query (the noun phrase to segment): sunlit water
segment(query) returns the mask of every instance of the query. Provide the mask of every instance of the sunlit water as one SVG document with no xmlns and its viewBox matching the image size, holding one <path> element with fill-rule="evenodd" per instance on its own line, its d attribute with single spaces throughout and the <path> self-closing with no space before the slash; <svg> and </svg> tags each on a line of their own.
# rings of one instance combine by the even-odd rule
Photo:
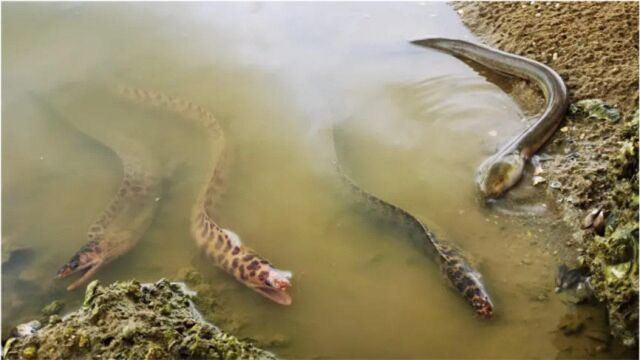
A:
<svg viewBox="0 0 640 360">
<path fill-rule="evenodd" d="M 82 291 L 66 293 L 66 282 L 53 279 L 57 269 L 86 241 L 86 231 L 116 191 L 123 172 L 118 158 L 108 147 L 110 139 L 121 135 L 140 143 L 162 164 L 163 188 L 154 222 L 133 251 L 103 268 L 96 277 L 104 282 L 133 278 L 146 281 L 175 277 L 181 267 L 196 266 L 213 283 L 229 284 L 221 294 L 229 312 L 249 320 L 237 335 L 258 338 L 276 334 L 287 342 L 273 351 L 284 357 L 375 358 L 495 358 L 612 355 L 590 352 L 598 342 L 567 338 L 556 330 L 560 317 L 575 310 L 553 293 L 555 272 L 563 253 L 561 245 L 570 237 L 545 199 L 539 195 L 518 210 L 496 211 L 479 202 L 474 185 L 475 168 L 503 142 L 525 126 L 526 116 L 509 96 L 456 58 L 409 45 L 407 40 L 430 36 L 474 39 L 451 8 L 443 3 L 389 3 L 87 4 L 61 3 L 57 4 L 3 4 L 2 94 L 3 249 L 32 248 L 33 256 L 3 271 L 3 328 L 30 318 L 41 306 L 54 299 L 64 299 L 71 308 L 79 303 Z M 217 271 L 208 270 L 189 234 L 189 217 L 195 197 L 210 170 L 211 148 L 205 131 L 175 116 L 116 101 L 103 91 L 102 84 L 116 82 L 155 90 L 199 103 L 212 111 L 224 125 L 232 156 L 227 171 L 226 192 L 220 204 L 221 225 L 239 233 L 244 242 L 278 266 L 293 271 L 292 307 L 279 307 Z M 330 127 L 337 123 L 340 155 L 345 171 L 367 190 L 414 213 L 440 237 L 458 244 L 482 273 L 496 306 L 494 320 L 479 321 L 461 297 L 446 284 L 435 265 L 399 233 L 378 227 L 354 207 L 334 171 Z M 84 91 L 74 93 L 61 86 L 69 82 L 85 83 Z M 57 111 L 43 111 L 33 96 L 52 102 Z M 602 311 L 595 309 L 592 326 L 602 327 Z M 517 191 L 534 194 L 529 180 Z"/>
</svg>

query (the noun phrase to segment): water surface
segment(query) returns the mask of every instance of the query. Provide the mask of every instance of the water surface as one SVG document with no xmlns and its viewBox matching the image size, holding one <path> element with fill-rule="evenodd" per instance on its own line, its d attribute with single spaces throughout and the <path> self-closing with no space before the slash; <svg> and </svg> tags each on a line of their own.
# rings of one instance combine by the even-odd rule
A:
<svg viewBox="0 0 640 360">
<path fill-rule="evenodd" d="M 86 240 L 86 230 L 116 191 L 123 173 L 118 158 L 106 145 L 113 136 L 124 136 L 142 144 L 163 166 L 163 191 L 152 227 L 131 252 L 103 268 L 96 277 L 104 282 L 132 278 L 149 281 L 175 276 L 181 267 L 196 266 L 212 284 L 226 285 L 221 295 L 229 312 L 249 320 L 237 335 L 257 338 L 275 335 L 286 339 L 286 345 L 271 349 L 285 357 L 374 358 L 505 358 L 607 355 L 590 353 L 598 343 L 564 337 L 556 330 L 560 317 L 575 310 L 553 294 L 555 271 L 563 253 L 560 245 L 569 238 L 548 201 L 538 195 L 515 217 L 486 207 L 478 200 L 473 180 L 476 167 L 502 143 L 525 126 L 528 117 L 510 97 L 463 62 L 449 56 L 409 45 L 408 40 L 432 35 L 475 40 L 446 3 L 256 3 L 4 4 L 3 9 L 3 142 L 3 252 L 26 247 L 35 252 L 23 266 L 3 274 L 3 324 L 26 320 L 47 301 L 62 298 L 72 306 L 80 302 L 81 292 L 65 292 L 67 282 L 53 280 L 55 272 Z M 221 225 L 238 233 L 244 242 L 277 265 L 294 272 L 293 305 L 285 308 L 267 301 L 201 260 L 189 232 L 190 209 L 215 157 L 205 132 L 175 116 L 113 101 L 101 86 L 116 82 L 155 90 L 199 103 L 212 111 L 224 125 L 232 155 L 220 207 Z M 436 266 L 400 234 L 383 229 L 357 211 L 343 192 L 332 165 L 333 153 L 329 130 L 334 123 L 341 130 L 339 139 L 344 170 L 365 189 L 414 213 L 442 238 L 457 243 L 482 273 L 497 308 L 493 321 L 478 321 L 465 301 L 444 282 Z M 40 94 L 58 106 L 57 112 L 48 113 L 35 105 L 32 94 Z M 80 96 L 63 89 L 69 82 L 85 84 Z M 593 327 L 602 327 L 602 311 L 594 309 Z M 537 194 L 527 181 L 519 192 Z"/>
</svg>

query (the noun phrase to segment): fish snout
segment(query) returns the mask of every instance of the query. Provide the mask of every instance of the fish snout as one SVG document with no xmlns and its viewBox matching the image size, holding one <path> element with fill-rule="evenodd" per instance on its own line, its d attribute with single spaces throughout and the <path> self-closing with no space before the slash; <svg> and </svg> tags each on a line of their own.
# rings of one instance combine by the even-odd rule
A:
<svg viewBox="0 0 640 360">
<path fill-rule="evenodd" d="M 482 319 L 491 319 L 493 314 L 493 305 L 487 297 L 486 299 L 474 299 L 472 305 L 474 309 L 477 316 Z"/>
<path fill-rule="evenodd" d="M 82 276 L 77 280 L 67 287 L 67 290 L 71 290 L 75 289 L 86 282 L 90 278 L 93 276 L 103 263 L 103 259 L 97 246 L 85 246 L 80 250 L 64 265 L 57 271 L 57 278 L 60 279 L 67 277 L 78 272 L 82 272 Z"/>
<path fill-rule="evenodd" d="M 504 194 L 509 189 L 517 184 L 521 178 L 524 170 L 524 160 L 520 154 L 514 153 L 502 157 L 482 167 L 479 172 L 478 181 L 481 192 L 488 198 L 497 198 Z"/>
<path fill-rule="evenodd" d="M 260 282 L 251 286 L 251 287 L 262 295 L 281 305 L 289 305 L 293 302 L 291 297 L 286 291 L 292 286 L 290 280 L 292 276 L 290 272 L 271 268 L 266 279 Z"/>
</svg>

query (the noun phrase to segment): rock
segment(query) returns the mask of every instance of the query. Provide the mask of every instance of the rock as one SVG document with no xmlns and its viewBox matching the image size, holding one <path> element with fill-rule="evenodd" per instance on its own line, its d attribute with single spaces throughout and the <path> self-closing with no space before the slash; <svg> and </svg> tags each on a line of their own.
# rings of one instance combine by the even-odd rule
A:
<svg viewBox="0 0 640 360">
<path fill-rule="evenodd" d="M 17 337 L 23 337 L 28 336 L 34 334 L 37 330 L 41 328 L 41 324 L 38 320 L 34 320 L 29 322 L 17 325 L 14 331 L 13 330 L 13 335 Z"/>
<path fill-rule="evenodd" d="M 570 105 L 570 111 L 573 115 L 578 114 L 586 115 L 586 119 L 607 120 L 613 122 L 618 122 L 621 118 L 619 110 L 599 99 L 585 99 Z"/>
<path fill-rule="evenodd" d="M 180 285 L 166 280 L 161 280 L 153 284 L 141 284 L 135 281 L 117 282 L 105 287 L 94 281 L 87 287 L 83 306 L 63 319 L 55 318 L 47 326 L 26 336 L 13 338 L 5 343 L 4 354 L 6 359 L 42 358 L 87 359 L 101 358 L 150 359 L 195 358 L 220 359 L 275 359 L 274 355 L 258 348 L 254 345 L 222 332 L 215 326 L 204 321 L 191 302 L 190 297 L 183 292 Z"/>
<path fill-rule="evenodd" d="M 64 307 L 64 303 L 61 301 L 56 300 L 45 306 L 41 311 L 42 315 L 47 316 L 55 315 L 59 314 L 63 307 Z"/>
<path fill-rule="evenodd" d="M 532 179 L 533 185 L 535 186 L 539 184 L 545 183 L 546 181 L 546 179 L 544 177 L 540 176 L 534 176 Z"/>
<path fill-rule="evenodd" d="M 585 229 L 589 228 L 592 226 L 595 219 L 602 210 L 600 207 L 596 207 L 591 210 L 585 217 L 582 222 L 582 228 Z"/>
<path fill-rule="evenodd" d="M 600 236 L 604 235 L 605 225 L 605 218 L 604 211 L 601 210 L 594 220 L 593 224 L 593 228 L 596 234 L 600 235 Z"/>
</svg>

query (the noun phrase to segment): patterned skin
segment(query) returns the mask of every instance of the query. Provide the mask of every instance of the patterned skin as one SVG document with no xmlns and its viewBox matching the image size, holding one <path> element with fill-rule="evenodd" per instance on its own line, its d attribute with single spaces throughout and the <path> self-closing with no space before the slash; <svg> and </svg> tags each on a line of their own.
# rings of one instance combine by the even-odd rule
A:
<svg viewBox="0 0 640 360">
<path fill-rule="evenodd" d="M 157 204 L 156 200 L 159 196 L 161 191 L 160 180 L 143 162 L 129 156 L 122 157 L 124 168 L 124 177 L 115 196 L 97 220 L 90 226 L 87 236 L 89 242 L 82 246 L 67 263 L 58 270 L 57 277 L 64 278 L 78 272 L 83 272 L 82 277 L 67 287 L 67 290 L 73 290 L 85 283 L 96 273 L 98 269 L 132 249 L 148 228 L 153 218 Z"/>
<path fill-rule="evenodd" d="M 88 228 L 87 241 L 56 274 L 61 279 L 77 273 L 82 273 L 81 277 L 68 286 L 66 290 L 74 290 L 85 283 L 102 267 L 132 249 L 144 234 L 153 220 L 161 187 L 156 165 L 145 149 L 135 142 L 107 131 L 99 134 L 94 131 L 84 131 L 81 125 L 67 120 L 67 118 L 82 118 L 86 115 L 76 106 L 69 106 L 85 100 L 80 94 L 86 93 L 84 88 L 78 84 L 60 88 L 56 93 L 49 94 L 46 99 L 37 94 L 32 94 L 33 101 L 48 117 L 57 118 L 66 123 L 84 135 L 89 137 L 112 150 L 122 160 L 124 176 L 119 188 L 109 204 L 94 223 Z M 56 108 L 48 101 L 53 101 L 57 106 Z M 74 99 L 72 104 L 67 103 L 69 99 Z"/>
<path fill-rule="evenodd" d="M 221 161 L 217 161 L 212 167 L 214 171 L 203 188 L 193 208 L 191 232 L 198 245 L 204 252 L 219 267 L 253 290 L 281 305 L 290 305 L 292 300 L 287 291 L 291 286 L 290 280 L 292 273 L 277 269 L 269 262 L 244 245 L 237 234 L 218 225 L 214 219 L 214 196 L 218 194 L 218 181 L 221 177 Z M 224 153 L 225 146 L 225 140 L 223 131 L 215 117 L 207 110 L 191 102 L 151 91 L 135 88 L 120 86 L 117 93 L 128 100 L 162 110 L 168 110 L 188 120 L 193 121 L 202 126 L 216 139 L 214 143 L 214 153 Z"/>
<path fill-rule="evenodd" d="M 491 319 L 493 312 L 493 304 L 481 280 L 480 274 L 476 271 L 472 267 L 457 250 L 437 238 L 423 223 L 410 213 L 367 192 L 362 189 L 342 171 L 336 159 L 336 168 L 343 181 L 362 203 L 363 207 L 376 210 L 381 220 L 390 223 L 394 226 L 408 230 L 411 234 L 419 236 L 419 244 L 433 256 L 439 265 L 442 273 L 448 281 L 463 297 L 473 308 L 477 316 L 483 319 Z"/>
</svg>

